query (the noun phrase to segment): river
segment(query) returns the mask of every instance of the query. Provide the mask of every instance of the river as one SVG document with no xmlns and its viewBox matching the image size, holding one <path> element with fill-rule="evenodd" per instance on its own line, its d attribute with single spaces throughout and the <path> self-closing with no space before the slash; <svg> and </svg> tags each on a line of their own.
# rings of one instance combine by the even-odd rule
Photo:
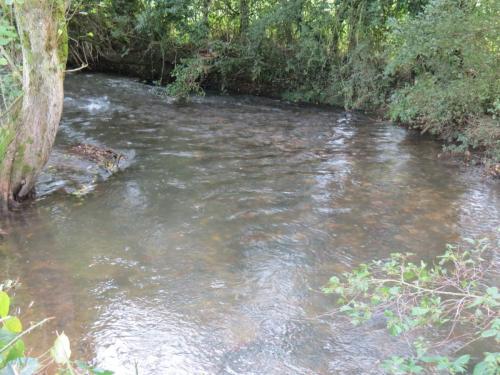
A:
<svg viewBox="0 0 500 375">
<path fill-rule="evenodd" d="M 333 298 L 318 292 L 330 277 L 371 259 L 382 258 L 395 251 L 414 252 L 426 260 L 443 251 L 445 244 L 468 237 L 499 236 L 500 184 L 482 177 L 481 172 L 437 157 L 441 147 L 435 140 L 362 115 L 329 108 L 296 105 L 265 98 L 208 95 L 181 106 L 155 94 L 153 88 L 126 78 L 103 75 L 75 74 L 67 77 L 64 113 L 52 164 L 64 164 L 62 150 L 72 143 L 83 142 L 111 147 L 127 155 L 126 168 L 103 181 L 102 173 L 70 180 L 63 168 L 49 167 L 40 178 L 37 201 L 11 219 L 8 239 L 0 243 L 0 278 L 20 278 L 22 285 L 16 293 L 16 305 L 24 307 L 34 300 L 34 307 L 23 316 L 26 322 L 49 316 L 57 317 L 51 325 L 34 333 L 29 340 L 49 347 L 56 331 L 65 331 L 72 341 L 74 355 L 121 374 L 163 374 L 380 374 L 378 363 L 391 352 L 400 352 L 404 346 L 376 324 L 354 328 L 335 317 L 319 317 L 334 308 Z"/>
</svg>

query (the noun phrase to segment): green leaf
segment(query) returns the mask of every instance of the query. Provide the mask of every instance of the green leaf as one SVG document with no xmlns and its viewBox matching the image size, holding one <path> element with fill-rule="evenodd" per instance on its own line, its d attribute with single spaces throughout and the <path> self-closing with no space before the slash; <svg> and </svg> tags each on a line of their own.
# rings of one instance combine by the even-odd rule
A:
<svg viewBox="0 0 500 375">
<path fill-rule="evenodd" d="M 18 359 L 23 358 L 25 354 L 25 345 L 23 341 L 21 340 L 17 340 L 13 345 L 9 351 L 5 359 L 5 362 L 9 362 Z"/>
<path fill-rule="evenodd" d="M 480 296 L 478 297 L 476 297 L 472 303 L 468 306 L 470 308 L 475 307 L 484 303 L 485 302 L 485 298 Z"/>
<path fill-rule="evenodd" d="M 426 314 L 430 311 L 429 308 L 419 307 L 414 307 L 413 309 L 412 307 L 411 314 L 414 316 L 422 316 Z"/>
<path fill-rule="evenodd" d="M 498 288 L 496 287 L 488 287 L 486 291 L 488 295 L 494 298 L 500 298 L 500 296 L 498 292 Z"/>
<path fill-rule="evenodd" d="M 500 371 L 500 353 L 484 353 L 485 357 L 483 361 L 479 362 L 474 368 L 473 375 L 497 375 Z"/>
<path fill-rule="evenodd" d="M 94 369 L 91 369 L 91 373 L 95 375 L 112 375 L 115 373 L 109 370 L 104 370 L 96 368 L 92 368 Z"/>
<path fill-rule="evenodd" d="M 461 373 L 466 371 L 466 366 L 470 360 L 471 356 L 467 354 L 461 356 L 455 360 L 453 362 L 452 366 L 454 370 L 455 371 Z"/>
<path fill-rule="evenodd" d="M 424 369 L 424 368 L 414 363 L 411 363 L 406 366 L 406 371 L 411 374 L 419 374 L 423 373 Z"/>
<path fill-rule="evenodd" d="M 425 356 L 419 359 L 425 363 L 438 363 L 438 362 L 442 361 L 442 357 L 440 356 Z"/>
<path fill-rule="evenodd" d="M 0 369 L 0 375 L 33 375 L 37 374 L 39 369 L 40 369 L 40 365 L 39 361 L 35 358 L 31 358 L 22 358 L 11 361 L 6 364 L 5 368 Z"/>
<path fill-rule="evenodd" d="M 70 361 L 71 352 L 70 343 L 68 337 L 63 333 L 58 336 L 51 351 L 52 356 L 57 364 L 66 364 Z"/>
<path fill-rule="evenodd" d="M 402 333 L 404 332 L 404 327 L 400 324 L 395 323 L 388 325 L 388 327 L 389 331 L 392 336 L 398 336 Z"/>
<path fill-rule="evenodd" d="M 340 282 L 339 278 L 335 276 L 333 276 L 329 279 L 329 283 L 331 284 L 338 285 Z"/>
<path fill-rule="evenodd" d="M 15 333 L 19 333 L 22 332 L 22 324 L 20 320 L 16 317 L 10 317 L 5 320 L 4 321 L 4 327 L 11 332 Z"/>
<path fill-rule="evenodd" d="M 485 337 L 484 338 L 496 336 L 499 332 L 497 329 L 490 329 L 481 333 L 481 337 Z"/>
<path fill-rule="evenodd" d="M 400 287 L 394 286 L 389 289 L 389 294 L 393 296 L 397 296 L 398 295 L 400 291 Z"/>
<path fill-rule="evenodd" d="M 78 368 L 84 370 L 89 370 L 90 368 L 90 366 L 85 362 L 80 360 L 76 360 L 75 362 L 74 360 L 74 365 Z"/>
<path fill-rule="evenodd" d="M 15 334 L 9 331 L 4 328 L 0 329 L 0 348 L 1 348 L 5 346 L 15 338 L 16 336 Z"/>
<path fill-rule="evenodd" d="M 417 276 L 415 272 L 411 270 L 407 270 L 409 271 L 405 271 L 403 275 L 404 280 L 408 282 L 409 281 L 411 281 L 417 278 Z"/>
<path fill-rule="evenodd" d="M 10 298 L 6 292 L 0 291 L 0 317 L 2 318 L 6 318 L 4 317 L 8 316 L 10 305 Z"/>
</svg>

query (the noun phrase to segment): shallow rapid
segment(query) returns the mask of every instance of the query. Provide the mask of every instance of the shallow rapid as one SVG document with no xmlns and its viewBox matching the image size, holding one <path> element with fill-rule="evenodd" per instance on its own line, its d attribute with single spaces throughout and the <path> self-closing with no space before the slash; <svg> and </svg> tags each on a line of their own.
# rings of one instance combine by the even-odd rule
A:
<svg viewBox="0 0 500 375">
<path fill-rule="evenodd" d="M 22 307 L 36 301 L 25 319 L 34 321 L 49 316 L 57 317 L 47 329 L 35 332 L 29 340 L 50 346 L 55 331 L 65 331 L 72 340 L 75 355 L 122 374 L 162 374 L 379 374 L 377 364 L 391 352 L 404 348 L 377 323 L 354 328 L 342 320 L 326 315 L 334 306 L 332 297 L 318 292 L 331 276 L 367 260 L 384 257 L 393 251 L 414 252 L 428 259 L 442 251 L 446 243 L 469 237 L 498 236 L 500 204 L 500 185 L 481 176 L 480 172 L 437 158 L 441 146 L 434 140 L 364 116 L 331 109 L 288 104 L 269 99 L 208 95 L 181 107 L 155 94 L 153 88 L 126 78 L 81 74 L 67 77 L 64 115 L 52 163 L 60 168 L 46 170 L 40 180 L 38 201 L 9 221 L 10 236 L 0 244 L 0 279 L 19 277 L 23 285 L 17 292 L 17 304 Z M 114 175 L 90 174 L 72 180 L 64 171 L 63 149 L 77 142 L 106 145 L 127 155 L 126 168 Z"/>
</svg>

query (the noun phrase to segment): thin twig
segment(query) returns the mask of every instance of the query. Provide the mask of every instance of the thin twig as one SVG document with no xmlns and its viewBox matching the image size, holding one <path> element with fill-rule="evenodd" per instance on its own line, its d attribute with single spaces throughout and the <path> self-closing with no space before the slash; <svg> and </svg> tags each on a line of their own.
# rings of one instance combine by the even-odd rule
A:
<svg viewBox="0 0 500 375">
<path fill-rule="evenodd" d="M 421 287 L 401 280 L 389 279 L 380 279 L 376 280 L 373 281 L 375 281 L 382 284 L 387 283 L 394 283 L 404 285 L 421 291 L 426 292 L 433 294 L 449 295 L 452 296 L 460 297 L 477 298 L 481 298 L 481 296 L 478 296 L 473 294 L 469 294 L 453 292 L 449 292 L 436 289 L 430 289 Z"/>
<path fill-rule="evenodd" d="M 65 70 L 66 73 L 70 73 L 82 70 L 88 67 L 88 64 L 86 63 L 84 64 L 78 68 L 73 69 Z"/>
</svg>

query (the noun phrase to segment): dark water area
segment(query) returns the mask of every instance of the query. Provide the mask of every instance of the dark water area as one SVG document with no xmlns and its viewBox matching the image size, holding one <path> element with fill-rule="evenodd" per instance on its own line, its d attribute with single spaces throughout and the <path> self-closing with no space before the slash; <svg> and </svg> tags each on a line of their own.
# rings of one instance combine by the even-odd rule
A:
<svg viewBox="0 0 500 375">
<path fill-rule="evenodd" d="M 333 299 L 318 292 L 331 276 L 368 260 L 386 257 L 393 251 L 413 252 L 428 259 L 442 252 L 446 243 L 469 237 L 499 237 L 500 184 L 482 177 L 480 172 L 436 158 L 441 146 L 429 138 L 359 115 L 336 110 L 287 104 L 275 100 L 247 97 L 206 96 L 181 107 L 153 94 L 151 87 L 120 77 L 81 74 L 67 77 L 64 115 L 54 155 L 38 186 L 39 198 L 29 209 L 15 215 L 8 223 L 10 234 L 0 245 L 0 279 L 20 278 L 22 285 L 16 294 L 16 303 L 22 307 L 35 300 L 34 308 L 23 318 L 34 321 L 50 316 L 57 317 L 50 326 L 31 335 L 30 342 L 51 346 L 55 329 L 70 335 L 75 357 L 80 357 L 121 374 L 152 374 L 380 374 L 379 364 L 389 353 L 404 350 L 404 346 L 377 324 L 353 328 L 343 320 L 320 316 L 334 308 Z M 64 147 L 77 142 L 106 145 L 127 155 L 126 169 L 110 177 L 85 165 L 67 168 L 77 162 L 64 157 Z"/>
</svg>

